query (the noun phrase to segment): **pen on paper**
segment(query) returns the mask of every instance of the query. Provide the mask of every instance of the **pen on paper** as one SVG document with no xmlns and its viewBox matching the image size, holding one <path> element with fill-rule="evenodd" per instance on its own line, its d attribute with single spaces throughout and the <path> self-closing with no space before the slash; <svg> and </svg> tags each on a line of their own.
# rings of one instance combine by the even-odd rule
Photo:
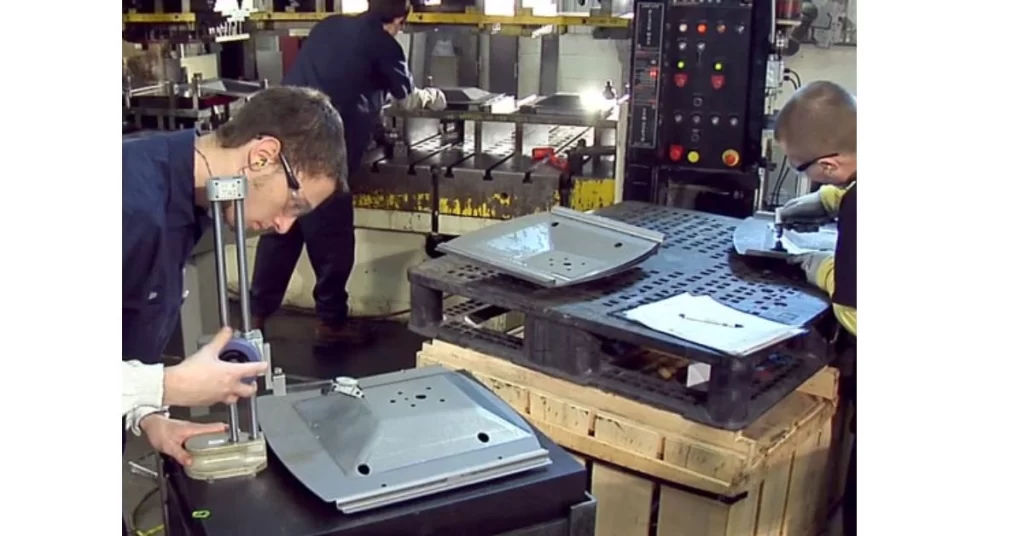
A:
<svg viewBox="0 0 1024 536">
<path fill-rule="evenodd" d="M 741 328 L 744 327 L 740 324 L 730 323 L 726 323 L 712 320 L 704 319 L 688 316 L 684 314 L 679 314 L 679 317 L 683 319 L 695 322 L 699 322 L 723 327 L 736 328 Z"/>
</svg>

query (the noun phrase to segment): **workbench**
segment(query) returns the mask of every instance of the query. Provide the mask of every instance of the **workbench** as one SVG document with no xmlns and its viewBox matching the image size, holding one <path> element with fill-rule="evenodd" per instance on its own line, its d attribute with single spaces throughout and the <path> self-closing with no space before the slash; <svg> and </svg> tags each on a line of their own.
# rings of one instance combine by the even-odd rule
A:
<svg viewBox="0 0 1024 536">
<path fill-rule="evenodd" d="M 210 483 L 189 479 L 175 462 L 164 460 L 168 483 L 169 536 L 253 536 L 270 535 L 295 536 L 427 536 L 442 535 L 593 536 L 597 504 L 586 492 L 587 472 L 581 464 L 563 449 L 535 430 L 542 445 L 549 450 L 552 464 L 544 468 L 484 484 L 359 514 L 347 515 L 314 496 L 283 467 L 272 453 L 269 457 L 267 469 L 255 477 L 219 481 Z"/>
</svg>

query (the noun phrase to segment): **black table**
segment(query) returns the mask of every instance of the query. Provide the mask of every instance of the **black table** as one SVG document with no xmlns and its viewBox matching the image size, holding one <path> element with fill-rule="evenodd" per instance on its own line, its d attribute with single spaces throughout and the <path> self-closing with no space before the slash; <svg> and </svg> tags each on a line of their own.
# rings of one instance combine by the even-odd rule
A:
<svg viewBox="0 0 1024 536">
<path fill-rule="evenodd" d="M 271 453 L 268 468 L 255 477 L 209 483 L 189 479 L 174 462 L 166 462 L 171 517 L 169 535 L 174 536 L 254 536 L 269 535 L 292 536 L 423 536 L 446 535 L 484 536 L 505 533 L 533 526 L 549 526 L 569 516 L 573 507 L 591 501 L 586 493 L 587 477 L 585 468 L 561 448 L 537 431 L 540 442 L 549 452 L 553 463 L 547 467 L 519 475 L 389 507 L 353 515 L 342 514 L 334 505 L 322 502 L 297 481 Z M 577 526 L 571 531 L 574 536 L 592 536 L 593 530 Z M 206 509 L 210 515 L 204 519 L 193 519 L 192 512 Z"/>
</svg>

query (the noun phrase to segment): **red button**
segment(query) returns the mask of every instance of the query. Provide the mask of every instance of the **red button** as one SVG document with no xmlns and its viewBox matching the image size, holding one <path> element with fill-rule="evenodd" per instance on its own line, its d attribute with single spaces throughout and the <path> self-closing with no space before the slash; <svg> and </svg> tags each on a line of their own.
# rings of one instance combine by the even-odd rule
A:
<svg viewBox="0 0 1024 536">
<path fill-rule="evenodd" d="M 717 90 L 722 88 L 724 84 L 724 75 L 711 75 L 711 84 L 714 89 Z"/>
<path fill-rule="evenodd" d="M 688 80 L 688 75 L 685 73 L 676 73 L 673 77 L 674 82 L 677 87 L 681 88 L 685 86 Z"/>
<path fill-rule="evenodd" d="M 698 33 L 702 34 L 706 33 L 707 29 L 707 25 L 702 23 L 697 25 L 697 29 Z"/>
<path fill-rule="evenodd" d="M 682 146 L 678 145 L 671 145 L 669 149 L 669 156 L 672 161 L 679 161 L 682 157 L 684 150 Z"/>
</svg>

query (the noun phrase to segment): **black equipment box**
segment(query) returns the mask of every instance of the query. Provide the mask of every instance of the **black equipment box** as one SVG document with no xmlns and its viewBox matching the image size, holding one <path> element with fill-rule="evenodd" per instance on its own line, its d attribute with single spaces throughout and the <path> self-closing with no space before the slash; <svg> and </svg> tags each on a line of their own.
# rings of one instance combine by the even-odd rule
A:
<svg viewBox="0 0 1024 536">
<path fill-rule="evenodd" d="M 635 3 L 631 63 L 631 91 L 624 200 L 659 202 L 661 185 L 671 179 L 727 190 L 755 190 L 758 185 L 758 169 L 762 162 L 762 136 L 765 123 L 765 92 L 767 65 L 772 48 L 772 2 L 750 0 L 639 0 Z"/>
</svg>

